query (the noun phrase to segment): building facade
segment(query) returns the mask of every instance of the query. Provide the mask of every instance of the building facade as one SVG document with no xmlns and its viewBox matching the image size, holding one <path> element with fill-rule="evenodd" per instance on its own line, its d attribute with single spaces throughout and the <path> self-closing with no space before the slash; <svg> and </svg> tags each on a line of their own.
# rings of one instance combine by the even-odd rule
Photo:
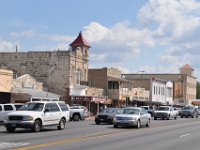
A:
<svg viewBox="0 0 200 150">
<path fill-rule="evenodd" d="M 125 100 L 127 96 L 127 90 L 125 94 L 125 90 L 123 93 L 122 83 L 123 81 L 121 77 L 121 71 L 115 68 L 99 68 L 97 69 L 89 69 L 88 72 L 88 82 L 91 87 L 95 87 L 105 89 L 105 95 L 110 99 L 112 99 L 112 104 L 115 106 L 121 105 L 125 103 Z"/>
<path fill-rule="evenodd" d="M 174 97 L 170 94 L 173 92 L 172 85 L 168 82 L 164 80 L 156 78 L 146 79 L 142 78 L 144 79 L 138 78 L 133 78 L 135 79 L 132 79 L 134 88 L 143 89 L 145 90 L 148 98 L 143 99 L 139 98 L 134 100 L 138 102 L 136 103 L 140 103 L 144 105 L 149 104 L 147 105 L 152 105 L 169 104 L 173 104 L 172 98 Z"/>
<path fill-rule="evenodd" d="M 173 95 L 173 103 L 176 105 L 189 105 L 193 102 L 192 101 L 196 99 L 196 77 L 194 77 L 194 69 L 190 66 L 187 64 L 180 68 L 180 73 L 174 74 L 125 74 L 125 76 L 131 80 L 138 79 L 142 80 L 146 79 L 150 79 L 155 78 L 173 82 L 173 93 L 170 95 Z"/>
<path fill-rule="evenodd" d="M 84 39 L 81 32 L 80 32 L 78 37 L 70 44 L 70 49 L 61 51 L 62 50 L 54 51 L 38 51 L 20 52 L 16 50 L 16 52 L 0 52 L 0 68 L 3 69 L 12 70 L 14 75 L 21 76 L 25 74 L 29 74 L 38 81 L 43 83 L 44 89 L 46 91 L 52 92 L 61 95 L 62 99 L 67 101 L 70 97 L 70 93 L 74 87 L 79 86 L 77 85 L 87 84 L 88 63 L 89 51 L 90 46 Z"/>
<path fill-rule="evenodd" d="M 13 72 L 8 70 L 0 69 L 0 103 L 8 103 L 10 102 L 11 94 L 12 86 Z"/>
<path fill-rule="evenodd" d="M 89 52 L 90 46 L 84 38 L 81 31 L 78 36 L 69 46 L 70 46 L 69 50 L 45 51 L 39 51 L 19 52 L 16 48 L 16 52 L 0 52 L 0 68 L 3 69 L 12 70 L 15 77 L 16 78 L 25 74 L 28 74 L 34 78 L 39 82 L 43 82 L 43 91 L 55 93 L 62 97 L 59 99 L 66 101 L 69 105 L 76 104 L 82 104 L 88 107 L 88 109 L 90 105 L 94 111 L 97 111 L 97 104 L 102 103 L 110 103 L 105 94 L 105 90 L 100 88 L 90 87 L 88 85 L 88 70 Z"/>
</svg>

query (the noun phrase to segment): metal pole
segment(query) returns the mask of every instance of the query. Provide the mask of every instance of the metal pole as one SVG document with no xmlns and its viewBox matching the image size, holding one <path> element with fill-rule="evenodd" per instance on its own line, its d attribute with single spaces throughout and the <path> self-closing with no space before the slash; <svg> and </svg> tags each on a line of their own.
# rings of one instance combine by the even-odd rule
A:
<svg viewBox="0 0 200 150">
<path fill-rule="evenodd" d="M 91 108 L 90 102 L 89 100 L 89 118 L 89 120 L 91 116 L 90 115 L 91 110 L 90 109 L 91 109 L 90 106 Z"/>
</svg>

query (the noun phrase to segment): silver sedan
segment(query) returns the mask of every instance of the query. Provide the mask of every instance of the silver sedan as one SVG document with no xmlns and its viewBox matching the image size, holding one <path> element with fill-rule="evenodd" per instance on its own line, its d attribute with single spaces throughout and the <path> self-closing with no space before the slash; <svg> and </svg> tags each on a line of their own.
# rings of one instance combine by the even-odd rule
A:
<svg viewBox="0 0 200 150">
<path fill-rule="evenodd" d="M 141 125 L 146 125 L 144 126 L 148 127 L 150 126 L 150 122 L 151 116 L 145 109 L 136 107 L 125 107 L 124 109 L 123 107 L 121 114 L 119 114 L 115 115 L 113 122 L 114 128 L 118 128 L 118 126 L 133 126 L 140 129 Z"/>
</svg>

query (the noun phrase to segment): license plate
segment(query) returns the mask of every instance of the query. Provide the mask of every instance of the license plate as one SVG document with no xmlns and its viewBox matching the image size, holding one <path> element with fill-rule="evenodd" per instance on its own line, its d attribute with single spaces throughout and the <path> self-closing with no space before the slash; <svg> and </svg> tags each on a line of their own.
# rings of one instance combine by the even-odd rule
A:
<svg viewBox="0 0 200 150">
<path fill-rule="evenodd" d="M 16 124 L 11 124 L 11 127 L 16 127 Z"/>
</svg>

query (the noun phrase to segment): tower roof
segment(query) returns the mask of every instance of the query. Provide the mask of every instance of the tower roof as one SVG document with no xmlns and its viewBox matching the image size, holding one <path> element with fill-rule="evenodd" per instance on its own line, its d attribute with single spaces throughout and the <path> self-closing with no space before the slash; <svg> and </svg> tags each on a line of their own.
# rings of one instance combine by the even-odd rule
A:
<svg viewBox="0 0 200 150">
<path fill-rule="evenodd" d="M 188 64 L 186 64 L 182 66 L 181 69 L 192 69 L 193 71 L 193 68 Z"/>
<path fill-rule="evenodd" d="M 73 47 L 74 46 L 86 46 L 90 48 L 91 47 L 87 42 L 82 35 L 81 31 L 80 31 L 78 36 L 69 46 Z"/>
</svg>

